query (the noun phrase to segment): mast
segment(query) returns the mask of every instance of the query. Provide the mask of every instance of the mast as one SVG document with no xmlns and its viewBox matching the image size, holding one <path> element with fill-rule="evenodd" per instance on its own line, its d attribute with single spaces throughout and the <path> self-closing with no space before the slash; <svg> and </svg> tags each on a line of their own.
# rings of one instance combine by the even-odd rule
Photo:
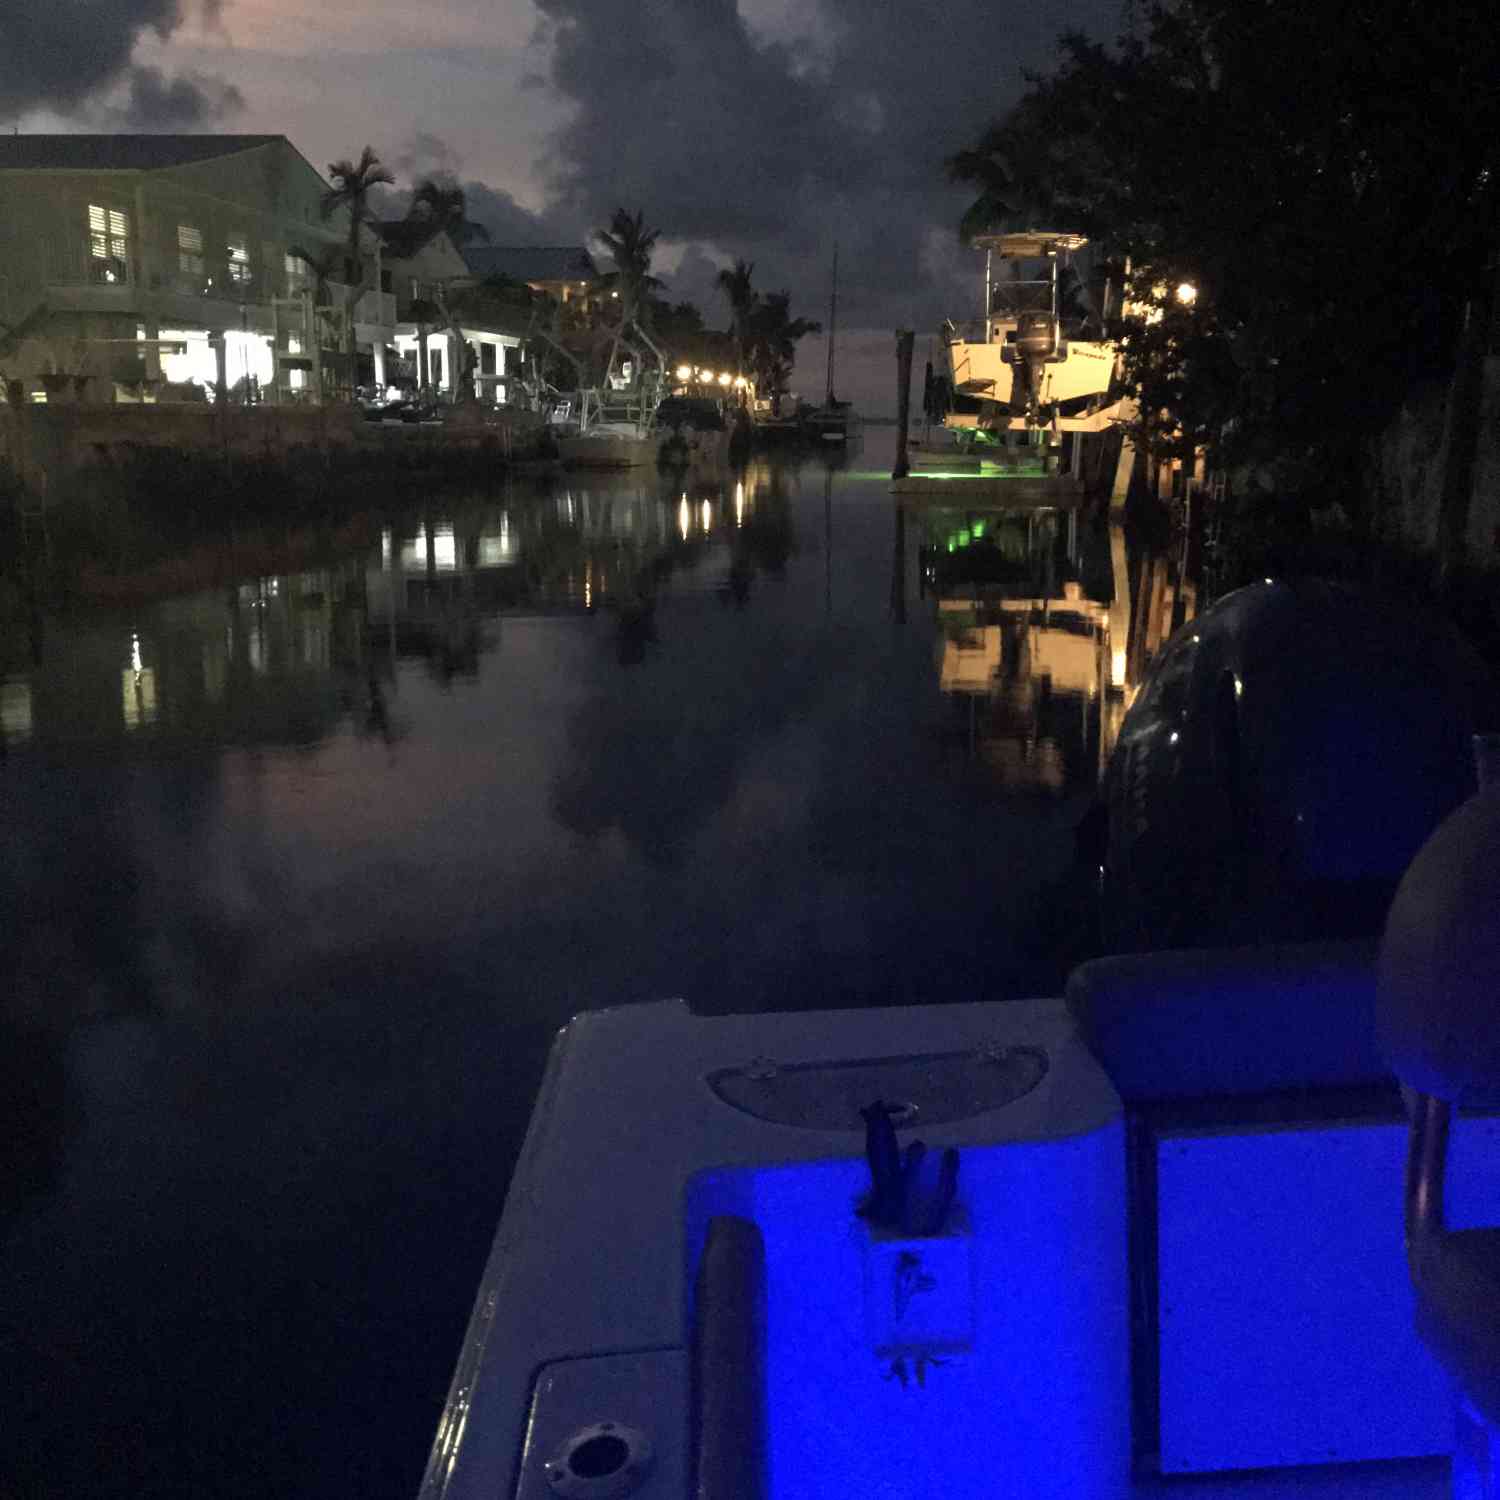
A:
<svg viewBox="0 0 1500 1500">
<path fill-rule="evenodd" d="M 838 245 L 836 240 L 834 249 L 831 290 L 827 374 L 827 383 L 825 397 L 825 406 L 831 409 L 834 403 L 834 367 L 836 330 Z"/>
</svg>

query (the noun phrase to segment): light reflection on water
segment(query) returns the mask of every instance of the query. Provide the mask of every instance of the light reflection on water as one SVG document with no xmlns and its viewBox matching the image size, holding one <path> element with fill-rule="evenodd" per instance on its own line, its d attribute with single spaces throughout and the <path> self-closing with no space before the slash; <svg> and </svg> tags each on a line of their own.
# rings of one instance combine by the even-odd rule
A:
<svg viewBox="0 0 1500 1500">
<path fill-rule="evenodd" d="M 0 819 L 6 830 L 0 909 L 10 941 L 0 1036 L 23 1065 L 28 1126 L 13 1137 L 0 1326 L 13 1329 L 35 1409 L 0 1440 L 0 1460 L 26 1493 L 145 1493 L 161 1471 L 207 1493 L 413 1493 L 551 1031 L 579 1008 L 681 994 L 708 1011 L 994 997 L 1051 987 L 1058 964 L 1030 947 L 1098 769 L 1099 741 L 1099 540 L 1049 519 L 976 518 L 896 512 L 870 443 L 859 472 L 759 465 L 741 477 L 627 475 L 560 479 L 432 504 L 326 566 L 45 628 L 38 661 L 0 658 Z M 86 1349 L 93 1411 L 81 1441 L 72 1350 Z"/>
</svg>

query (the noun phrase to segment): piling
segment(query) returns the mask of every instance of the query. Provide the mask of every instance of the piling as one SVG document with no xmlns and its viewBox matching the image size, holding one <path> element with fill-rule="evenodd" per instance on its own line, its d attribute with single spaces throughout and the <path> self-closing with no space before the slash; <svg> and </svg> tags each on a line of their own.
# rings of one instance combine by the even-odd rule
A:
<svg viewBox="0 0 1500 1500">
<path fill-rule="evenodd" d="M 896 335 L 898 376 L 897 438 L 896 456 L 892 474 L 892 479 L 905 479 L 909 473 L 908 446 L 908 431 L 910 400 L 910 380 L 913 356 L 914 330 L 898 330 Z"/>
</svg>

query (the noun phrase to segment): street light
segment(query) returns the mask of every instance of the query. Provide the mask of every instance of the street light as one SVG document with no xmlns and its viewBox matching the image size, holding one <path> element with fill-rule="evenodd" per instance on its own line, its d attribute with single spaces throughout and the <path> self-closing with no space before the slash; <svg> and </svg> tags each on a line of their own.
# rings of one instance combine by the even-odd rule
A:
<svg viewBox="0 0 1500 1500">
<path fill-rule="evenodd" d="M 1198 293 L 1197 288 L 1192 282 L 1184 281 L 1177 286 L 1175 294 L 1177 300 L 1180 304 L 1189 305 L 1194 303 Z"/>
</svg>

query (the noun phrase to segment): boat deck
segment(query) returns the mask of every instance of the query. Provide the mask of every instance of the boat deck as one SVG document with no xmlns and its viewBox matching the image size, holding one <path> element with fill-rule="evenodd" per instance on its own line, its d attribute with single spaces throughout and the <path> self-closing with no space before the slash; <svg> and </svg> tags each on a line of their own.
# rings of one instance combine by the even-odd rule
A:
<svg viewBox="0 0 1500 1500">
<path fill-rule="evenodd" d="M 579 1016 L 554 1048 L 421 1492 L 427 1500 L 546 1494 L 560 1441 L 604 1417 L 648 1428 L 657 1457 L 634 1495 L 686 1500 L 693 1415 L 694 1278 L 717 1223 L 752 1224 L 763 1244 L 766 1495 L 947 1496 L 961 1478 L 988 1494 L 975 1463 L 1001 1466 L 1014 1493 L 1067 1493 L 1071 1500 L 1436 1500 L 1448 1490 L 1448 1460 L 1433 1456 L 1252 1471 L 1187 1473 L 1132 1482 L 1124 1129 L 1121 1100 L 1061 1000 L 703 1018 L 672 1002 Z M 962 1148 L 961 1219 L 935 1239 L 891 1242 L 851 1212 L 870 1186 L 858 1108 L 875 1097 L 912 1103 L 932 1160 L 948 1145 Z M 919 1380 L 869 1291 L 906 1252 L 927 1257 L 936 1286 L 922 1352 L 943 1351 Z M 1259 1357 L 1230 1340 L 1218 1375 Z M 1393 1227 L 1399 1216 L 1399 1165 L 1391 1165 Z M 955 1452 L 954 1433 L 975 1435 L 972 1455 Z M 1042 1055 L 1041 1073 L 1013 1069 Z"/>
</svg>

